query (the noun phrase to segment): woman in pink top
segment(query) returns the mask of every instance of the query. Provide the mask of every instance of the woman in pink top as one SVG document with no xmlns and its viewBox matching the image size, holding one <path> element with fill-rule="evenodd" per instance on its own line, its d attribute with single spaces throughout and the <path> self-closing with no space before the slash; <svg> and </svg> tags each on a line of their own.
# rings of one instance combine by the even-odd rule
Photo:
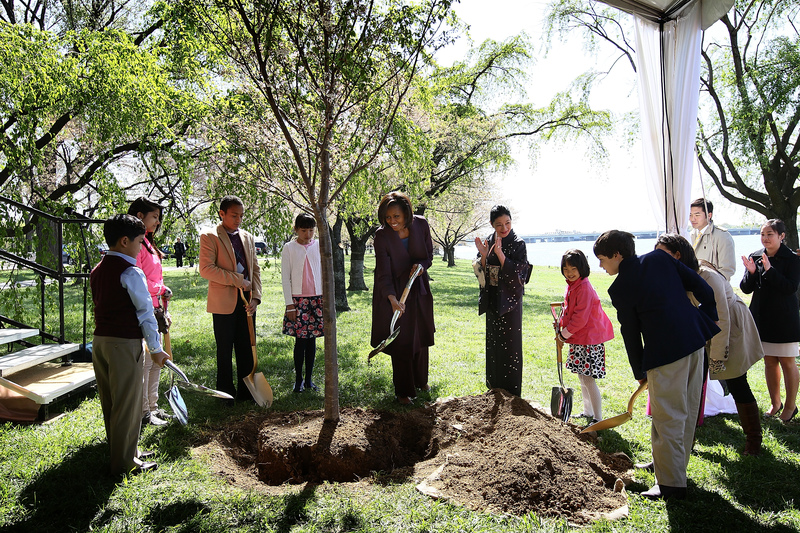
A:
<svg viewBox="0 0 800 533">
<path fill-rule="evenodd" d="M 602 401 L 600 392 L 595 380 L 606 376 L 604 343 L 614 338 L 613 327 L 609 319 L 602 309 L 598 295 L 588 279 L 590 269 L 587 259 L 581 250 L 571 249 L 563 255 L 561 263 L 562 272 L 568 285 L 565 295 L 561 319 L 558 324 L 556 341 L 560 348 L 565 342 L 571 346 L 566 364 L 567 369 L 579 375 L 584 408 L 584 412 L 578 416 L 590 419 L 594 422 L 602 419 Z"/>
<path fill-rule="evenodd" d="M 323 322 L 321 266 L 321 260 L 318 241 L 314 239 L 316 221 L 310 214 L 302 213 L 296 217 L 294 229 L 297 237 L 283 245 L 281 266 L 282 284 L 286 307 L 283 323 L 283 333 L 295 337 L 294 358 L 296 377 L 294 392 L 309 390 L 317 391 L 318 387 L 312 380 L 316 349 L 316 338 L 324 335 Z M 303 382 L 303 365 L 305 361 L 305 379 Z"/>
<path fill-rule="evenodd" d="M 142 220 L 146 229 L 146 235 L 135 265 L 142 269 L 145 275 L 149 292 L 153 300 L 153 306 L 157 309 L 161 307 L 161 299 L 169 299 L 173 293 L 164 283 L 162 269 L 162 261 L 163 255 L 154 244 L 154 236 L 160 226 L 163 207 L 157 203 L 145 197 L 139 197 L 131 203 L 127 214 L 135 216 Z M 144 357 L 143 383 L 142 424 L 164 425 L 171 416 L 157 406 L 159 380 L 161 368 L 153 363 L 150 357 Z M 165 314 L 165 320 L 170 323 L 171 319 Z"/>
</svg>

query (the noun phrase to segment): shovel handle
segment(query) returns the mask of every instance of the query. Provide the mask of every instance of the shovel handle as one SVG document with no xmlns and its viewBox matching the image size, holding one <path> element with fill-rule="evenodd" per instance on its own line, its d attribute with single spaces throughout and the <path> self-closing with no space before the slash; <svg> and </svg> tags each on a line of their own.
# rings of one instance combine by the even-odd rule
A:
<svg viewBox="0 0 800 533">
<path fill-rule="evenodd" d="M 637 389 L 632 395 L 629 400 L 627 409 L 628 413 L 632 415 L 633 411 L 633 407 L 637 398 L 643 391 L 647 389 L 648 385 L 647 380 L 646 382 L 641 383 Z"/>
<path fill-rule="evenodd" d="M 256 346 L 254 326 L 252 315 L 247 314 L 247 319 L 250 338 L 251 346 Z M 245 306 L 249 305 L 249 301 L 246 297 L 242 288 L 239 288 L 239 292 L 241 297 L 245 304 Z"/>
<path fill-rule="evenodd" d="M 417 264 L 417 268 L 412 272 L 401 296 L 400 303 L 405 303 L 409 293 L 414 281 L 421 273 L 424 269 L 421 265 Z"/>
</svg>

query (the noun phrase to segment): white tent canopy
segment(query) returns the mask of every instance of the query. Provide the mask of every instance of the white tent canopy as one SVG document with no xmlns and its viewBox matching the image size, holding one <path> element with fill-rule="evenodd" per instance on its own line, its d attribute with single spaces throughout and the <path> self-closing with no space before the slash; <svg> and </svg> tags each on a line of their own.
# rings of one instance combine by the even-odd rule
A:
<svg viewBox="0 0 800 533">
<path fill-rule="evenodd" d="M 635 35 L 644 164 L 652 205 L 663 221 L 663 231 L 680 232 L 688 219 L 692 174 L 695 161 L 695 141 L 699 94 L 702 32 L 726 13 L 733 6 L 733 0 L 600 0 L 605 3 L 633 14 L 635 19 Z"/>
</svg>

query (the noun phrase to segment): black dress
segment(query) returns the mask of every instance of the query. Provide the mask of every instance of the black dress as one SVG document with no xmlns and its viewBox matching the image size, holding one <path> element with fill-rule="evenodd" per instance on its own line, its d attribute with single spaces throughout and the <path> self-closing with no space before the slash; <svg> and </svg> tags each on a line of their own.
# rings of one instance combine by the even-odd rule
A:
<svg viewBox="0 0 800 533">
<path fill-rule="evenodd" d="M 396 323 L 400 331 L 398 337 L 383 350 L 392 357 L 393 381 L 396 397 L 415 397 L 417 388 L 428 386 L 429 362 L 428 348 L 434 345 L 435 327 L 433 309 L 433 300 L 428 272 L 433 260 L 433 248 L 429 226 L 425 218 L 415 215 L 408 227 L 409 235 L 406 248 L 396 231 L 387 226 L 382 226 L 375 232 L 374 243 L 376 263 L 374 277 L 372 316 L 371 345 L 375 347 L 390 335 L 389 325 L 394 311 L 388 298 L 390 294 L 400 299 L 414 263 L 422 265 L 426 270 L 413 284 L 406 302 L 406 309 Z"/>
<path fill-rule="evenodd" d="M 502 240 L 502 250 L 506 257 L 504 265 L 500 268 L 500 261 L 493 251 L 486 258 L 487 268 L 485 286 L 481 288 L 479 299 L 479 314 L 486 314 L 486 387 L 504 389 L 517 396 L 521 396 L 523 361 L 522 338 L 522 301 L 524 293 L 524 286 L 530 275 L 525 242 L 516 236 L 513 230 Z M 492 265 L 499 268 L 496 286 L 491 284 L 489 269 Z M 488 238 L 488 247 L 494 245 L 495 233 Z"/>
</svg>

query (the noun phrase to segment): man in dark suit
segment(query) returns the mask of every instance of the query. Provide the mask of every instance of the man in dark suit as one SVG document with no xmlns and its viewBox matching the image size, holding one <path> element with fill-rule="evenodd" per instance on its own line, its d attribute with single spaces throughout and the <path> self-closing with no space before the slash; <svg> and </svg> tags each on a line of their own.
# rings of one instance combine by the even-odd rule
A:
<svg viewBox="0 0 800 533">
<path fill-rule="evenodd" d="M 702 388 L 704 346 L 719 330 L 715 323 L 718 319 L 713 290 L 699 275 L 660 249 L 640 256 L 635 255 L 634 235 L 626 232 L 612 230 L 602 234 L 594 244 L 593 251 L 609 275 L 618 275 L 607 291 L 617 312 L 623 339 L 634 376 L 640 383 L 647 382 L 652 415 L 651 439 L 656 485 L 641 494 L 650 499 L 685 499 L 687 492 L 686 470 L 692 447 Z M 701 305 L 698 309 L 688 299 L 686 292 L 692 292 Z"/>
<path fill-rule="evenodd" d="M 177 238 L 176 242 L 174 246 L 174 253 L 176 260 L 176 267 L 180 269 L 183 265 L 183 258 L 185 254 L 186 250 L 185 246 L 182 242 L 180 238 Z"/>
<path fill-rule="evenodd" d="M 253 236 L 239 227 L 242 222 L 244 211 L 243 202 L 236 196 L 226 196 L 221 200 L 219 212 L 221 223 L 216 228 L 200 233 L 199 271 L 201 276 L 209 281 L 207 311 L 212 313 L 214 334 L 217 345 L 217 375 L 216 388 L 235 396 L 237 401 L 252 401 L 252 396 L 242 381 L 243 377 L 249 375 L 253 368 L 253 361 L 247 316 L 252 314 L 254 323 L 256 310 L 261 300 L 262 287 Z M 233 381 L 232 354 L 236 351 L 237 381 Z M 238 293 L 241 287 L 250 303 L 246 306 Z"/>
</svg>

